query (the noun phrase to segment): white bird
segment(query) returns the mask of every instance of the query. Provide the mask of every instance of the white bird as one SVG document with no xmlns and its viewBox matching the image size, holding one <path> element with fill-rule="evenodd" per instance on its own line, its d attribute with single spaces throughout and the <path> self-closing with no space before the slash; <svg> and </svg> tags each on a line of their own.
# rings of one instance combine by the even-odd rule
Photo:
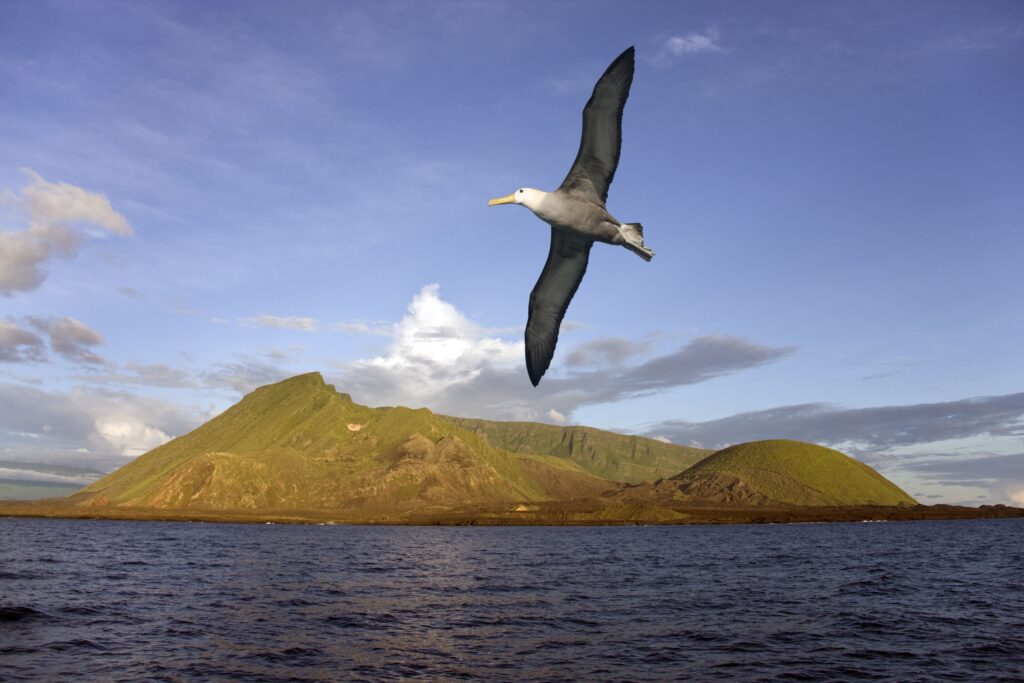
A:
<svg viewBox="0 0 1024 683">
<path fill-rule="evenodd" d="M 636 223 L 620 223 L 605 208 L 608 190 L 614 176 L 620 156 L 622 115 L 634 74 L 634 47 L 630 47 L 616 58 L 597 82 L 590 98 L 584 108 L 581 142 L 576 159 L 561 186 L 553 192 L 522 188 L 507 196 L 490 200 L 489 206 L 514 203 L 523 205 L 551 226 L 551 243 L 547 262 L 530 296 L 528 320 L 525 333 L 527 371 L 533 386 L 537 385 L 551 363 L 563 317 L 585 273 L 591 247 L 595 241 L 624 246 L 649 262 L 655 253 L 644 245 L 642 224 Z"/>
</svg>

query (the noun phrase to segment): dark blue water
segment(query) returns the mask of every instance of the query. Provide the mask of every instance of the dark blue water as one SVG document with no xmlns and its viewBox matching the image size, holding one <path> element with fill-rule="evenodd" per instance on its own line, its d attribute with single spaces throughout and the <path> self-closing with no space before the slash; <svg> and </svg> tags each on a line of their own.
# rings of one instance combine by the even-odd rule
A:
<svg viewBox="0 0 1024 683">
<path fill-rule="evenodd" d="M 288 526 L 0 519 L 0 680 L 190 680 L 313 681 L 404 679 L 569 680 L 1024 681 L 1024 523 L 1018 520 L 664 528 L 481 528 Z"/>
</svg>

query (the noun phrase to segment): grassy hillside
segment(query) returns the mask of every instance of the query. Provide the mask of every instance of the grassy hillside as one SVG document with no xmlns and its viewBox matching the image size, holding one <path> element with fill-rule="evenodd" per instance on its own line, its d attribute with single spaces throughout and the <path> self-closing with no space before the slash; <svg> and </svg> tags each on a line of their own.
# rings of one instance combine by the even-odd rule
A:
<svg viewBox="0 0 1024 683">
<path fill-rule="evenodd" d="M 669 477 L 709 456 L 712 451 L 677 445 L 641 437 L 623 435 L 592 428 L 575 426 L 567 427 L 525 422 L 500 422 L 465 418 L 447 417 L 448 420 L 485 438 L 494 447 L 512 452 L 550 455 L 570 460 L 592 474 L 610 480 L 632 483 Z"/>
<path fill-rule="evenodd" d="M 430 513 L 468 506 L 557 504 L 571 506 L 582 500 L 606 501 L 598 505 L 654 507 L 695 500 L 698 504 L 835 506 L 915 504 L 913 499 L 866 465 L 830 449 L 794 441 L 767 441 L 738 445 L 715 453 L 582 427 L 560 427 L 531 423 L 507 423 L 439 416 L 426 409 L 372 408 L 356 404 L 313 372 L 259 388 L 220 415 L 195 430 L 153 450 L 69 497 L 67 501 L 82 508 L 140 508 L 187 511 L 348 511 L 361 515 Z M 620 482 L 650 481 L 681 471 L 677 476 L 620 490 Z"/>
<path fill-rule="evenodd" d="M 558 497 L 596 495 L 614 486 L 569 461 L 542 455 L 513 454 L 496 449 L 480 437 L 425 409 L 389 408 L 373 409 L 353 403 L 349 396 L 338 393 L 316 372 L 259 388 L 220 415 L 190 433 L 160 446 L 73 496 L 78 505 L 117 505 L 166 508 L 239 509 L 306 509 L 547 500 Z"/>
<path fill-rule="evenodd" d="M 787 440 L 770 440 L 740 444 L 718 451 L 672 479 L 672 486 L 684 495 L 698 497 L 718 494 L 719 502 L 773 503 L 814 506 L 881 505 L 916 505 L 915 500 L 866 464 L 834 450 L 813 444 Z"/>
</svg>

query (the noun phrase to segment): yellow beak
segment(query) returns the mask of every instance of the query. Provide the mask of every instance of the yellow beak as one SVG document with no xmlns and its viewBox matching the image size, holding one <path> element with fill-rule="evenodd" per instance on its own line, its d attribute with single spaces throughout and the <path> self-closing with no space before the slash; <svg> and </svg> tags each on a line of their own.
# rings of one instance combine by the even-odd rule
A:
<svg viewBox="0 0 1024 683">
<path fill-rule="evenodd" d="M 515 203 L 515 193 L 503 197 L 492 199 L 488 201 L 488 206 L 493 206 L 503 204 Z"/>
</svg>

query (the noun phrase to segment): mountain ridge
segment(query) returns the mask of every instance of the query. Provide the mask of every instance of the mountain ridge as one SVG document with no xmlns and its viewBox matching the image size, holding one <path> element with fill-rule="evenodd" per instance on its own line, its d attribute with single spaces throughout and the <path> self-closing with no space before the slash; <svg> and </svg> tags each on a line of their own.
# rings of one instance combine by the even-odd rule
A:
<svg viewBox="0 0 1024 683">
<path fill-rule="evenodd" d="M 505 453 L 477 435 L 424 408 L 387 407 L 375 408 L 359 405 L 324 381 L 320 373 L 308 373 L 256 389 L 233 406 L 195 430 L 153 450 L 73 495 L 73 503 L 86 506 L 201 507 L 214 509 L 317 508 L 442 504 L 446 501 L 478 502 L 547 500 L 574 491 L 579 495 L 596 495 L 616 485 L 592 474 L 570 460 L 542 454 Z"/>
<path fill-rule="evenodd" d="M 616 481 L 632 483 L 671 476 L 713 454 L 712 450 L 679 445 L 639 436 L 622 434 L 585 426 L 559 426 L 533 422 L 501 421 L 445 416 L 450 421 L 473 431 L 485 438 L 496 447 L 509 452 L 543 454 L 567 458 L 596 475 Z"/>
</svg>

